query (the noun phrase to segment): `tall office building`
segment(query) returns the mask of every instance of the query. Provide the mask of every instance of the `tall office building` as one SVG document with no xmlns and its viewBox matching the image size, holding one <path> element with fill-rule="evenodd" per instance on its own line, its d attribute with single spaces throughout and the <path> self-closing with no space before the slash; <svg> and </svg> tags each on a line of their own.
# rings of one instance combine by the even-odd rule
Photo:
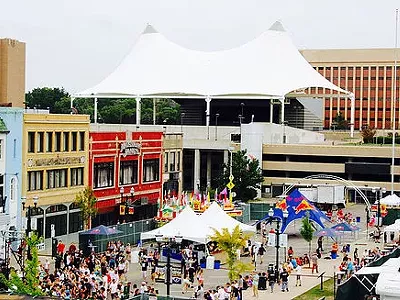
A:
<svg viewBox="0 0 400 300">
<path fill-rule="evenodd" d="M 0 106 L 24 107 L 25 91 L 25 65 L 26 61 L 25 54 L 25 43 L 15 40 L 6 38 L 4 39 L 0 39 Z"/>
<path fill-rule="evenodd" d="M 395 105 L 395 118 L 396 128 L 400 128 L 400 122 L 399 113 L 400 109 L 399 100 L 399 87 L 400 67 L 397 67 L 397 94 L 394 93 L 394 64 L 396 52 L 395 49 L 325 49 L 323 50 L 305 50 L 301 51 L 302 55 L 307 59 L 314 68 L 330 81 L 346 90 L 353 92 L 355 96 L 355 129 L 361 129 L 365 124 L 378 129 L 391 129 L 393 117 L 393 105 Z M 333 97 L 326 97 L 324 100 L 324 128 L 330 128 L 339 112 L 350 122 L 350 99 L 346 98 L 339 98 L 335 96 L 336 93 L 327 90 L 323 93 L 331 93 Z M 316 92 L 315 89 L 310 91 L 311 95 Z M 400 49 L 397 55 L 398 60 L 400 57 Z"/>
</svg>

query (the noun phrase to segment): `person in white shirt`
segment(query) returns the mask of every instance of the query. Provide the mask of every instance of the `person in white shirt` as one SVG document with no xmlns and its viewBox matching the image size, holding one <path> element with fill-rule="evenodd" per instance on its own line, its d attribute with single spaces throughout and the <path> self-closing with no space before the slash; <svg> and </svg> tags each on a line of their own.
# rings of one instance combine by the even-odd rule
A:
<svg viewBox="0 0 400 300">
<path fill-rule="evenodd" d="M 112 280 L 109 286 L 111 295 L 112 300 L 113 299 L 117 299 L 118 297 L 118 285 L 115 279 L 112 279 Z"/>
<path fill-rule="evenodd" d="M 299 286 L 297 285 L 301 286 L 301 279 L 302 267 L 298 264 L 295 270 L 296 270 L 296 286 Z"/>
</svg>

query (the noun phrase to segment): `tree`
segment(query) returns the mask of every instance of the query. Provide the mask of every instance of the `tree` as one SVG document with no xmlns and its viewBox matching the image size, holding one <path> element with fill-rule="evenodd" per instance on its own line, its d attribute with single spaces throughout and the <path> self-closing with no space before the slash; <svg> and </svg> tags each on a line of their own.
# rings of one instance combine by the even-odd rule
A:
<svg viewBox="0 0 400 300">
<path fill-rule="evenodd" d="M 234 177 L 233 182 L 235 185 L 232 191 L 236 193 L 236 198 L 246 202 L 247 201 L 255 198 L 257 194 L 257 189 L 261 189 L 261 184 L 264 180 L 258 159 L 254 158 L 250 158 L 246 150 L 242 150 L 232 154 L 232 174 Z M 228 162 L 229 163 L 223 165 L 223 172 L 219 177 L 217 181 L 219 186 L 218 190 L 223 190 L 229 181 L 230 171 L 230 156 Z"/>
<path fill-rule="evenodd" d="M 333 120 L 332 124 L 335 124 L 335 128 L 341 130 L 347 130 L 349 125 L 349 123 L 344 117 L 342 113 L 342 112 L 339 111 L 336 116 Z"/>
<path fill-rule="evenodd" d="M 311 248 L 311 243 L 313 236 L 314 229 L 311 224 L 309 217 L 309 214 L 307 213 L 306 217 L 302 219 L 302 226 L 300 230 L 300 233 L 304 240 L 308 242 L 309 244 L 309 249 L 308 253 L 310 258 Z"/>
<path fill-rule="evenodd" d="M 362 129 L 361 134 L 364 143 L 372 143 L 373 141 L 373 139 L 376 133 L 376 130 L 370 126 L 364 126 Z"/>
<path fill-rule="evenodd" d="M 91 219 L 96 216 L 97 212 L 96 204 L 97 200 L 92 189 L 90 187 L 86 187 L 85 189 L 80 192 L 76 195 L 74 203 L 78 206 L 81 211 L 81 213 L 84 223 L 84 228 L 86 229 L 90 229 L 91 225 Z"/>
<path fill-rule="evenodd" d="M 71 99 L 69 93 L 64 90 L 64 88 L 54 88 L 44 87 L 42 88 L 36 88 L 29 92 L 25 96 L 25 105 L 30 108 L 34 108 L 35 107 L 39 109 L 49 109 L 51 113 L 57 113 L 55 110 L 55 106 L 57 102 L 67 99 Z M 70 108 L 70 104 L 67 105 L 68 109 Z"/>
<path fill-rule="evenodd" d="M 30 248 L 32 260 L 26 259 L 25 263 L 24 274 L 26 275 L 22 279 L 13 268 L 11 271 L 9 280 L 3 275 L 5 274 L 0 274 L 0 281 L 10 289 L 14 291 L 19 294 L 34 296 L 40 296 L 44 295 L 40 287 L 39 274 L 39 267 L 38 252 L 37 245 L 43 242 L 43 238 L 40 238 L 33 232 L 30 237 L 25 238 L 26 243 Z"/>
<path fill-rule="evenodd" d="M 223 228 L 221 232 L 214 229 L 214 234 L 211 238 L 211 240 L 217 243 L 219 249 L 226 253 L 227 257 L 228 276 L 231 282 L 232 281 L 238 278 L 238 275 L 244 272 L 251 271 L 254 267 L 250 264 L 246 264 L 242 262 L 237 260 L 237 251 L 246 246 L 247 241 L 251 236 L 243 233 L 237 225 L 233 230 L 231 234 L 227 228 Z"/>
</svg>

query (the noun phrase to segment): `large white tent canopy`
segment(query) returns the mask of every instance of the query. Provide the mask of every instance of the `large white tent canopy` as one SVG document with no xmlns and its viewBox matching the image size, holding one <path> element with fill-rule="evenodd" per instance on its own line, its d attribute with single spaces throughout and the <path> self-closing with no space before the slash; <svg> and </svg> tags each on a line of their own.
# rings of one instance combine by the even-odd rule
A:
<svg viewBox="0 0 400 300">
<path fill-rule="evenodd" d="M 387 196 L 381 199 L 380 198 L 380 203 L 383 204 L 391 206 L 399 206 L 400 204 L 400 197 L 395 194 L 391 194 Z"/>
<path fill-rule="evenodd" d="M 117 68 L 113 72 L 97 85 L 75 95 L 83 97 L 133 96 L 148 97 L 196 96 L 217 98 L 221 96 L 238 97 L 283 97 L 290 92 L 310 87 L 320 87 L 338 91 L 343 93 L 347 92 L 330 82 L 317 72 L 302 56 L 281 24 L 277 22 L 269 29 L 253 40 L 241 46 L 227 50 L 207 52 L 188 49 L 174 43 L 167 39 L 149 24 L 131 51 Z"/>
<path fill-rule="evenodd" d="M 279 99 L 282 106 L 282 120 L 284 120 L 284 98 L 289 94 L 298 95 L 298 91 L 313 87 L 332 90 L 343 96 L 349 96 L 351 100 L 351 134 L 354 129 L 354 96 L 327 80 L 308 63 L 295 46 L 280 22 L 276 22 L 272 27 L 256 38 L 238 47 L 226 50 L 216 51 L 201 51 L 185 48 L 169 40 L 149 25 L 144 30 L 130 52 L 116 69 L 98 84 L 74 95 L 74 97 L 88 97 L 95 98 L 95 123 L 97 119 L 97 98 L 119 98 L 134 97 L 137 101 L 137 125 L 140 125 L 140 98 L 204 98 L 206 102 L 206 125 L 209 126 L 210 103 L 212 98 L 247 99 Z"/>
</svg>

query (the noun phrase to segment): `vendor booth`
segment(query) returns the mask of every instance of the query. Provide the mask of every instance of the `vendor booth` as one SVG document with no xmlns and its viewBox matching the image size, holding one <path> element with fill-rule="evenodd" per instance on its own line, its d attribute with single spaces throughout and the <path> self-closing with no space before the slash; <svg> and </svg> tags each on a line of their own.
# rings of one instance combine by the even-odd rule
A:
<svg viewBox="0 0 400 300">
<path fill-rule="evenodd" d="M 396 243 L 394 242 L 399 242 L 400 238 L 400 219 L 397 219 L 394 224 L 388 225 L 390 226 L 385 227 L 384 232 L 384 238 L 385 242 Z"/>
</svg>

